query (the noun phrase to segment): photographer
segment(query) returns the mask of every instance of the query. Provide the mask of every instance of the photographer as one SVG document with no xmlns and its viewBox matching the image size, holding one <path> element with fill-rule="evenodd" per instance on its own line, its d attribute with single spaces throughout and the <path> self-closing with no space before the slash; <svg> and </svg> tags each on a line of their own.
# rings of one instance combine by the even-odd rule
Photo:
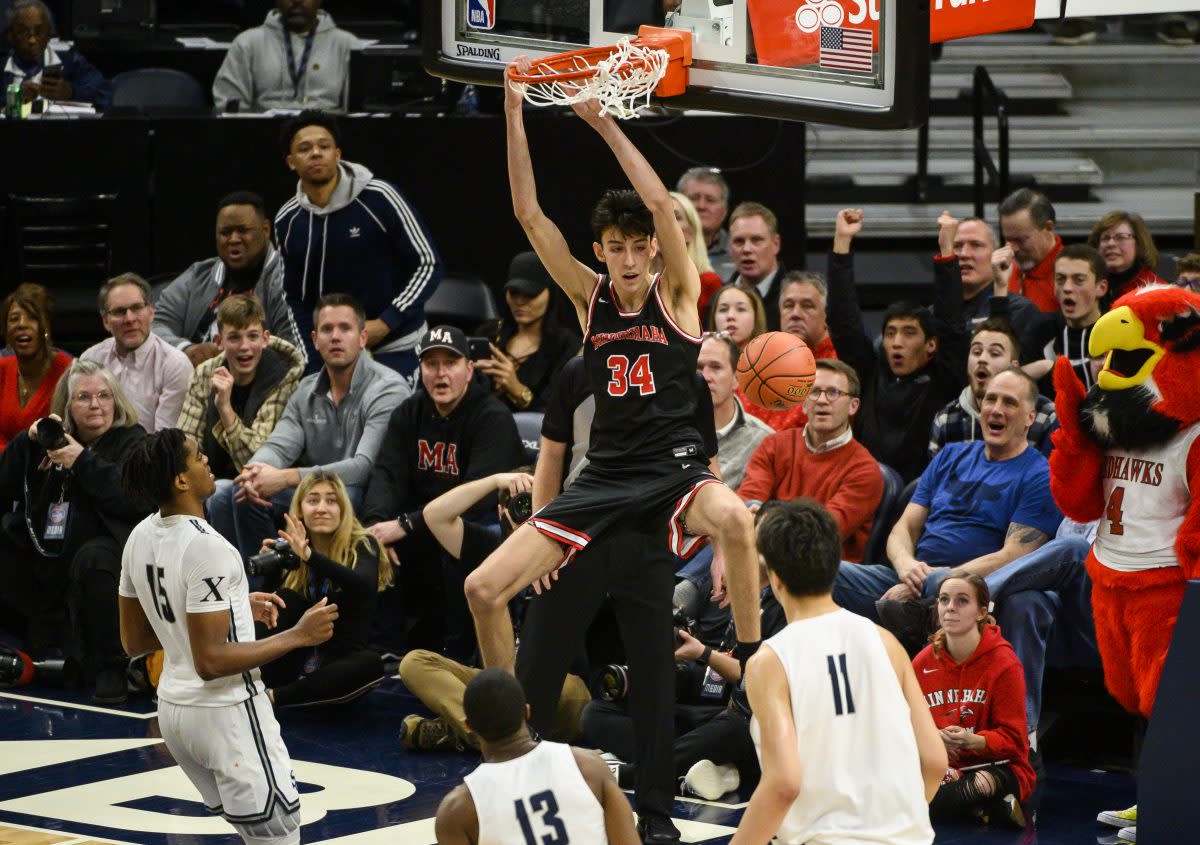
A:
<svg viewBox="0 0 1200 845">
<path fill-rule="evenodd" d="M 750 712 L 740 683 L 742 674 L 737 660 L 730 653 L 736 640 L 732 619 L 717 648 L 702 642 L 687 629 L 696 623 L 677 614 L 676 643 L 674 772 L 676 779 L 684 778 L 683 791 L 711 801 L 738 787 L 743 780 L 753 785 L 759 778 L 759 766 L 749 729 Z M 609 752 L 611 765 L 622 788 L 633 789 L 638 766 L 624 761 L 635 760 L 634 721 L 625 707 L 628 685 L 625 667 L 609 666 L 601 676 L 601 697 L 590 702 L 583 710 L 581 724 L 585 741 Z M 765 570 L 760 563 L 760 599 L 762 635 L 765 641 L 788 624 L 783 610 L 770 589 Z"/>
<path fill-rule="evenodd" d="M 261 553 L 250 559 L 249 574 L 271 579 L 282 575 L 282 586 L 276 591 L 277 607 L 272 609 L 264 628 L 288 629 L 295 625 L 309 608 L 324 599 L 339 608 L 339 618 L 330 640 L 311 649 L 296 649 L 261 667 L 268 696 L 277 708 L 328 705 L 355 700 L 383 680 L 381 658 L 366 647 L 380 591 L 390 584 L 391 571 L 380 545 L 355 518 L 344 482 L 334 473 L 318 470 L 304 476 L 297 488 L 278 539 L 265 539 Z"/>
<path fill-rule="evenodd" d="M 456 487 L 426 505 L 423 512 L 426 527 L 445 551 L 461 565 L 464 573 L 472 570 L 499 546 L 503 539 L 532 514 L 533 477 L 520 470 L 510 473 L 500 473 Z M 479 749 L 478 739 L 466 727 L 463 700 L 466 684 L 480 671 L 432 651 L 417 648 L 406 655 L 400 665 L 400 676 L 406 687 L 437 715 L 432 720 L 415 714 L 404 718 L 401 739 L 409 751 L 424 751 L 454 747 Z M 579 735 L 579 713 L 590 698 L 586 684 L 578 675 L 568 674 L 562 688 L 551 737 L 568 743 Z M 500 534 L 485 526 L 462 517 L 478 503 L 494 493 L 499 497 Z"/>
<path fill-rule="evenodd" d="M 8 548 L 0 558 L 0 614 L 36 661 L 51 647 L 61 648 L 75 677 L 94 686 L 93 700 L 107 705 L 126 700 L 125 657 L 120 645 L 116 589 L 122 548 L 133 526 L 153 509 L 148 500 L 118 495 L 121 464 L 132 447 L 146 435 L 120 384 L 105 367 L 93 361 L 75 361 L 57 384 L 50 406 L 52 413 L 16 436 L 0 456 L 0 500 L 17 502 L 17 508 L 0 516 L 0 535 Z"/>
</svg>

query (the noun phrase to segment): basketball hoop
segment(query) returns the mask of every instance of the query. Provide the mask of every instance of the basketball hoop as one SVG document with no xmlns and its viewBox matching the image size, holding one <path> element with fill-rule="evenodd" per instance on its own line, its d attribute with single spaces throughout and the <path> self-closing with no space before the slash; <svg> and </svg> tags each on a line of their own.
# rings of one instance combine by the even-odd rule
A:
<svg viewBox="0 0 1200 845">
<path fill-rule="evenodd" d="M 692 34 L 687 31 L 641 26 L 637 38 L 624 38 L 615 45 L 579 49 L 552 55 L 533 61 L 527 74 L 514 73 L 511 68 L 505 73 L 509 83 L 522 92 L 528 101 L 537 106 L 570 105 L 594 98 L 599 102 L 602 114 L 609 113 L 620 119 L 634 118 L 639 110 L 648 106 L 651 93 L 664 97 L 682 94 L 687 88 L 687 68 L 692 62 Z"/>
</svg>

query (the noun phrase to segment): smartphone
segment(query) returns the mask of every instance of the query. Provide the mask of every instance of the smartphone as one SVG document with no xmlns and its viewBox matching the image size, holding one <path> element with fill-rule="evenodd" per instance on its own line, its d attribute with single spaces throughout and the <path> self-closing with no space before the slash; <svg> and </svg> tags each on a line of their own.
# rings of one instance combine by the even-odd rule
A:
<svg viewBox="0 0 1200 845">
<path fill-rule="evenodd" d="M 63 64 L 56 64 L 44 67 L 42 73 L 42 80 L 60 80 L 63 76 Z"/>
<path fill-rule="evenodd" d="M 490 339 L 485 337 L 467 337 L 470 353 L 470 359 L 474 361 L 493 358 Z"/>
</svg>

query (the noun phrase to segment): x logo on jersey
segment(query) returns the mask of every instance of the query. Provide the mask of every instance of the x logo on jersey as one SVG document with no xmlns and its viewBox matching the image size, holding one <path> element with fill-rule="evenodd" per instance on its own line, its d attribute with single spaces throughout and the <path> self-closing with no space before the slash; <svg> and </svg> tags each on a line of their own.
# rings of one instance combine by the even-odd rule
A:
<svg viewBox="0 0 1200 845">
<path fill-rule="evenodd" d="M 219 602 L 223 600 L 223 596 L 219 593 L 218 587 L 224 579 L 224 575 L 213 578 L 203 578 L 202 580 L 209 589 L 209 593 L 202 598 L 200 602 L 206 602 L 210 600 Z"/>
</svg>

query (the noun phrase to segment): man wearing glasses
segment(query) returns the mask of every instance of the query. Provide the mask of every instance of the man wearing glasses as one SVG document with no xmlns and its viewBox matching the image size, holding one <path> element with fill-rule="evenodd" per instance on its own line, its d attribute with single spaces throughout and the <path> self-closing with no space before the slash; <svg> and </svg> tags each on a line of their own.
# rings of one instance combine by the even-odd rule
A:
<svg viewBox="0 0 1200 845">
<path fill-rule="evenodd" d="M 1177 273 L 1175 284 L 1181 287 L 1189 288 L 1194 291 L 1200 292 L 1200 253 L 1194 252 L 1176 260 L 1176 269 Z"/>
<path fill-rule="evenodd" d="M 884 488 L 878 464 L 865 447 L 854 439 L 850 423 L 860 404 L 860 381 L 854 369 L 843 362 L 832 359 L 817 359 L 815 384 L 803 403 L 809 422 L 802 428 L 793 428 L 768 435 L 753 452 L 738 493 L 757 512 L 757 503 L 771 499 L 790 500 L 801 497 L 815 498 L 835 517 L 842 537 L 842 559 L 856 562 L 862 562 L 866 543 Z"/>
<path fill-rule="evenodd" d="M 133 273 L 125 273 L 107 281 L 101 288 L 98 301 L 102 322 L 111 337 L 87 349 L 80 358 L 98 362 L 108 368 L 122 385 L 138 416 L 138 422 L 150 433 L 176 425 L 194 368 L 185 354 L 150 331 L 155 309 L 150 303 L 150 287 L 144 279 Z"/>
</svg>

